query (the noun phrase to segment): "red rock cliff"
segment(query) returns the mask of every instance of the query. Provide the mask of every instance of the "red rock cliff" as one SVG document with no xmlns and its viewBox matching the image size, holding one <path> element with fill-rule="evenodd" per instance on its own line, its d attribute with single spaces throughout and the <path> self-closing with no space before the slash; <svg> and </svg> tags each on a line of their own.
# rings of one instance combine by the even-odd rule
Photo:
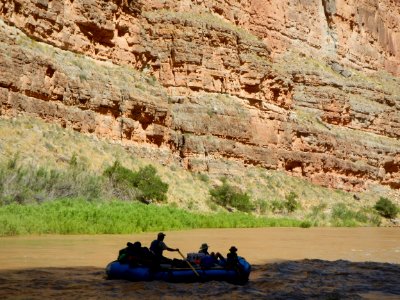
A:
<svg viewBox="0 0 400 300">
<path fill-rule="evenodd" d="M 267 168 L 285 170 L 296 176 L 303 176 L 318 184 L 349 190 L 361 190 L 371 183 L 379 183 L 400 189 L 400 79 L 400 28 L 400 6 L 398 1 L 305 0 L 293 2 L 250 0 L 240 1 L 224 0 L 151 1 L 59 0 L 14 0 L 1 3 L 0 45 L 2 49 L 0 56 L 0 101 L 2 114 L 11 115 L 23 111 L 66 126 L 153 150 L 158 159 L 178 159 L 190 170 L 224 173 L 233 172 L 232 166 L 257 165 Z"/>
</svg>

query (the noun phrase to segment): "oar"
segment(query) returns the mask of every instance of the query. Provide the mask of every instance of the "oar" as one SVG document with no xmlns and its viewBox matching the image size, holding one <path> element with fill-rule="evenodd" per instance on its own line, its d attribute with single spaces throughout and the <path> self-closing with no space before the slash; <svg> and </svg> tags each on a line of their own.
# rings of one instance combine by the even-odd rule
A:
<svg viewBox="0 0 400 300">
<path fill-rule="evenodd" d="M 200 276 L 198 273 L 189 261 L 185 259 L 184 255 L 178 250 L 179 253 L 183 259 L 183 260 L 187 262 L 187 263 L 193 271 L 199 278 Z"/>
</svg>

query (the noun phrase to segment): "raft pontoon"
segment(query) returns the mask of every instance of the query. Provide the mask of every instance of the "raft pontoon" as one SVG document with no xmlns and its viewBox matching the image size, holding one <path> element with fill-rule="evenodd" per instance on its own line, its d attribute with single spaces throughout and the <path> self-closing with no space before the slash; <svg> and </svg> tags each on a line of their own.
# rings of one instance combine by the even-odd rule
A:
<svg viewBox="0 0 400 300">
<path fill-rule="evenodd" d="M 193 264 L 196 272 L 188 266 L 187 268 L 178 268 L 162 266 L 158 269 L 154 270 L 146 266 L 131 266 L 128 264 L 122 264 L 118 261 L 114 261 L 108 264 L 106 268 L 106 273 L 109 279 L 124 279 L 132 281 L 146 281 L 159 280 L 171 282 L 185 282 L 208 281 L 216 280 L 217 281 L 225 281 L 238 284 L 243 284 L 247 282 L 251 271 L 251 266 L 244 258 L 240 257 L 238 266 L 233 269 L 228 269 L 218 266 L 205 269 Z"/>
</svg>

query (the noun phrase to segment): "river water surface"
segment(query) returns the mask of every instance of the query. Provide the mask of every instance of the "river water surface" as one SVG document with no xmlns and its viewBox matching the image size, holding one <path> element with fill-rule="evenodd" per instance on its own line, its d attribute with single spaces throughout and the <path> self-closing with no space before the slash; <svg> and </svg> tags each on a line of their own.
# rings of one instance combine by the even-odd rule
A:
<svg viewBox="0 0 400 300">
<path fill-rule="evenodd" d="M 126 235 L 64 236 L 56 235 L 0 238 L 0 299 L 196 299 L 200 298 L 207 299 L 400 299 L 400 228 L 258 228 L 254 229 L 208 229 L 168 232 L 164 242 L 172 248 L 179 247 L 182 253 L 196 252 L 203 241 L 210 245 L 210 251 L 218 251 L 226 255 L 230 246 L 235 245 L 238 249 L 238 254 L 246 258 L 253 266 L 249 283 L 243 286 L 237 286 L 224 282 L 213 282 L 182 284 L 162 282 L 131 282 L 120 280 L 105 280 L 104 269 L 107 263 L 115 259 L 119 249 L 123 248 L 127 241 L 141 241 L 143 245 L 148 246 L 158 233 L 150 233 Z M 166 256 L 173 258 L 180 258 L 176 252 L 167 252 Z"/>
</svg>

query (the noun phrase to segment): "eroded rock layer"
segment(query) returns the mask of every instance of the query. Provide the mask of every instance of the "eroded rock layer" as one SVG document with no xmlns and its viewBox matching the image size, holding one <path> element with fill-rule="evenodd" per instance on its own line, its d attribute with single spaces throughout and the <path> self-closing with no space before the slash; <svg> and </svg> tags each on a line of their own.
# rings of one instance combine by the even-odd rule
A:
<svg viewBox="0 0 400 300">
<path fill-rule="evenodd" d="M 400 80 L 397 76 L 400 72 L 400 9 L 398 1 L 308 0 L 293 2 L 249 0 L 245 1 L 222 0 L 186 1 L 24 0 L 13 0 L 0 3 L 0 14 L 3 21 L 0 25 L 0 92 L 1 114 L 12 115 L 23 112 L 82 131 L 165 153 L 192 171 L 223 173 L 233 172 L 225 166 L 232 162 L 243 166 L 254 165 L 286 171 L 296 176 L 303 176 L 320 185 L 350 190 L 362 190 L 371 183 L 385 184 L 395 189 L 400 188 Z"/>
</svg>

